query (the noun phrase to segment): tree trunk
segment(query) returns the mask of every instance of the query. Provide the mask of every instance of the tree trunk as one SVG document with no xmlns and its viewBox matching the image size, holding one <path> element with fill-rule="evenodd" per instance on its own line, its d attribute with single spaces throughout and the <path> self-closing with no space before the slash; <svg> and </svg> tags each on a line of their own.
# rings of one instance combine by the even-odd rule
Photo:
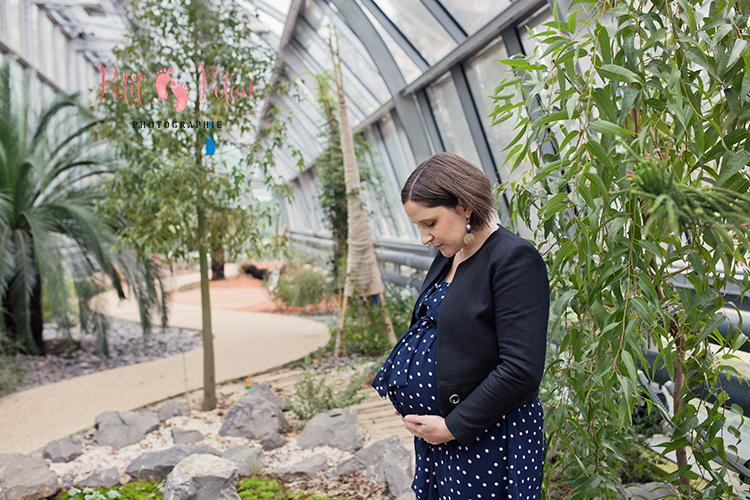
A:
<svg viewBox="0 0 750 500">
<path fill-rule="evenodd" d="M 215 409 L 216 404 L 215 381 L 215 369 L 210 302 L 208 267 L 208 249 L 205 243 L 206 238 L 205 213 L 200 197 L 198 211 L 198 224 L 199 258 L 202 312 L 203 339 L 204 361 L 203 373 L 204 385 L 204 394 L 203 409 L 207 411 Z"/>
<path fill-rule="evenodd" d="M 197 235 L 199 258 L 202 317 L 202 327 L 204 356 L 203 365 L 204 395 L 203 408 L 207 412 L 216 408 L 216 391 L 215 368 L 210 301 L 208 270 L 208 255 L 206 217 L 203 190 L 202 186 L 198 191 L 197 202 L 197 214 L 198 222 Z M 196 166 L 201 174 L 205 173 L 202 167 L 202 145 L 199 139 L 199 135 L 196 128 L 195 156 Z M 196 117 L 200 117 L 200 99 L 198 94 L 195 101 L 194 113 Z"/>
<path fill-rule="evenodd" d="M 33 341 L 35 343 L 38 354 L 43 356 L 46 355 L 46 351 L 43 336 L 43 320 L 42 297 L 42 283 L 41 276 L 37 275 L 37 279 L 32 294 L 30 302 L 30 324 Z"/>
<path fill-rule="evenodd" d="M 225 272 L 224 268 L 225 264 L 224 255 L 224 250 L 223 245 L 219 244 L 213 250 L 211 260 L 211 268 L 212 274 L 211 281 L 217 281 L 225 279 Z"/>
</svg>

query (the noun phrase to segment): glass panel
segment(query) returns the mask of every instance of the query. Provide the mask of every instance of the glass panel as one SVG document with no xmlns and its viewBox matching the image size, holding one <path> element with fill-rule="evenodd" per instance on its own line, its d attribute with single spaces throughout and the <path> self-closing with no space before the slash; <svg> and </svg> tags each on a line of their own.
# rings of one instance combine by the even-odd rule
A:
<svg viewBox="0 0 750 500">
<path fill-rule="evenodd" d="M 9 41 L 12 48 L 22 53 L 24 52 L 23 48 L 23 6 L 24 0 L 9 0 L 8 10 L 9 14 L 8 23 L 7 23 L 9 31 Z"/>
<path fill-rule="evenodd" d="M 44 73 L 50 76 L 55 74 L 54 59 L 55 59 L 54 55 L 55 51 L 53 38 L 54 34 L 54 25 L 45 14 L 40 17 L 40 34 L 42 39 L 41 62 L 40 67 Z"/>
<path fill-rule="evenodd" d="M 296 196 L 304 196 L 304 204 L 307 208 L 309 216 L 307 229 L 315 231 L 325 228 L 322 224 L 322 213 L 317 202 L 317 191 L 312 172 L 309 170 L 300 174 L 299 179 L 300 190 Z"/>
<path fill-rule="evenodd" d="M 504 188 L 509 183 L 519 179 L 530 169 L 530 165 L 525 161 L 511 174 L 511 164 L 503 164 L 507 155 L 507 151 L 503 151 L 517 132 L 511 119 L 493 126 L 492 119 L 488 117 L 494 108 L 494 102 L 489 96 L 493 94 L 497 84 L 505 78 L 512 77 L 513 73 L 498 60 L 507 58 L 507 51 L 501 38 L 492 43 L 464 66 L 471 93 L 482 120 L 483 127 L 498 169 L 500 179 Z M 531 237 L 531 233 L 525 228 L 519 228 L 519 233 L 526 237 Z M 506 198 L 511 196 L 510 190 L 506 188 Z"/>
<path fill-rule="evenodd" d="M 458 93 L 450 73 L 447 73 L 429 88 L 427 93 L 445 149 L 461 156 L 478 167 L 481 165 L 459 97 Z"/>
<path fill-rule="evenodd" d="M 470 35 L 478 30 L 499 14 L 502 11 L 510 5 L 510 0 L 440 0 L 440 2 L 463 28 Z"/>
<path fill-rule="evenodd" d="M 289 212 L 290 218 L 290 229 L 295 230 L 307 230 L 311 229 L 312 225 L 310 217 L 310 208 L 308 205 L 299 179 L 293 179 L 290 183 L 294 190 L 294 197 L 291 202 L 292 206 Z"/>
<path fill-rule="evenodd" d="M 449 34 L 419 0 L 374 0 L 378 6 L 399 29 L 430 64 L 434 64 L 450 52 L 457 44 Z"/>
<path fill-rule="evenodd" d="M 358 0 L 358 3 L 369 19 L 372 24 L 378 32 L 400 69 L 406 83 L 410 83 L 422 74 L 421 70 L 379 22 L 375 18 L 369 10 L 363 6 Z"/>
<path fill-rule="evenodd" d="M 536 45 L 536 41 L 529 36 L 529 29 L 530 29 L 537 33 L 546 29 L 543 25 L 553 20 L 552 14 L 547 7 L 539 11 L 518 28 L 518 30 L 525 53 L 530 54 Z"/>
<path fill-rule="evenodd" d="M 391 161 L 399 188 L 405 183 L 409 175 L 415 168 L 415 161 L 410 151 L 405 148 L 392 116 L 390 114 L 380 121 L 380 127 L 386 146 L 388 155 Z"/>
<path fill-rule="evenodd" d="M 497 39 L 466 65 L 465 69 L 467 78 L 473 99 L 481 117 L 483 126 L 502 181 L 507 182 L 520 177 L 521 169 L 515 171 L 511 179 L 510 172 L 510 165 L 503 166 L 507 153 L 502 151 L 517 133 L 514 129 L 512 121 L 505 121 L 492 127 L 492 119 L 488 116 L 494 108 L 494 102 L 489 96 L 493 94 L 496 86 L 501 80 L 514 76 L 508 67 L 497 61 L 501 59 L 507 59 L 507 53 L 502 39 Z"/>
<path fill-rule="evenodd" d="M 29 41 L 29 45 L 26 49 L 26 55 L 34 65 L 38 67 L 39 40 L 38 31 L 38 26 L 39 10 L 38 6 L 31 3 L 27 5 L 29 16 L 29 21 L 27 28 L 30 32 L 27 38 Z"/>
<path fill-rule="evenodd" d="M 380 215 L 385 217 L 387 212 L 394 221 L 385 224 L 390 227 L 390 231 L 384 231 L 383 235 L 390 234 L 397 237 L 408 238 L 416 238 L 416 233 L 402 208 L 400 200 L 400 192 L 402 184 L 398 178 L 390 155 L 385 143 L 381 137 L 384 128 L 389 129 L 394 126 L 392 120 L 386 119 L 386 123 L 381 123 L 379 134 L 376 126 L 366 131 L 366 137 L 373 146 L 374 159 L 372 159 L 375 168 L 383 177 L 385 182 L 383 195 L 386 201 L 388 212 L 382 211 Z M 398 144 L 393 144 L 396 153 L 398 153 Z"/>
<path fill-rule="evenodd" d="M 331 70 L 332 66 L 327 45 L 324 46 L 322 39 L 304 22 L 298 22 L 291 48 L 296 48 L 298 57 L 307 64 L 310 72 L 316 74 L 325 69 Z M 352 72 L 344 63 L 342 69 L 344 77 L 344 83 L 351 123 L 354 127 L 367 116 L 375 111 L 381 105 L 377 99 Z M 300 48 L 295 47 L 298 41 Z"/>
<path fill-rule="evenodd" d="M 270 29 L 277 37 L 281 37 L 284 28 L 284 24 L 279 21 L 269 14 L 268 14 L 261 10 L 258 10 L 258 19 Z"/>
<path fill-rule="evenodd" d="M 66 39 L 59 27 L 55 31 L 55 42 L 57 65 L 57 73 L 52 76 L 61 88 L 69 91 L 68 73 L 69 71 L 68 48 Z"/>
<path fill-rule="evenodd" d="M 376 66 L 370 57 L 368 51 L 343 20 L 326 6 L 322 8 L 313 0 L 308 0 L 305 9 L 305 18 L 311 27 L 326 44 L 330 33 L 329 25 L 333 24 L 337 30 L 341 57 L 342 61 L 370 91 L 378 100 L 379 104 L 386 102 L 391 96 Z"/>
</svg>

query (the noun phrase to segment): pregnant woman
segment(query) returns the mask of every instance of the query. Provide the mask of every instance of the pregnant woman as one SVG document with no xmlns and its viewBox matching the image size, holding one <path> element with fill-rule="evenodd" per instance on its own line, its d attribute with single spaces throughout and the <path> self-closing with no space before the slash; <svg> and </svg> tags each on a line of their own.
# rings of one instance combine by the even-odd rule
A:
<svg viewBox="0 0 750 500">
<path fill-rule="evenodd" d="M 418 166 L 407 180 L 400 195 L 406 213 L 419 229 L 422 243 L 431 245 L 439 251 L 427 274 L 413 312 L 411 326 L 395 346 L 372 384 L 379 394 L 390 399 L 407 428 L 415 437 L 416 469 L 412 487 L 418 499 L 539 499 L 545 455 L 542 408 L 537 397 L 544 366 L 549 305 L 549 288 L 545 264 L 533 244 L 491 221 L 497 205 L 488 179 L 477 167 L 453 153 L 438 153 Z"/>
</svg>

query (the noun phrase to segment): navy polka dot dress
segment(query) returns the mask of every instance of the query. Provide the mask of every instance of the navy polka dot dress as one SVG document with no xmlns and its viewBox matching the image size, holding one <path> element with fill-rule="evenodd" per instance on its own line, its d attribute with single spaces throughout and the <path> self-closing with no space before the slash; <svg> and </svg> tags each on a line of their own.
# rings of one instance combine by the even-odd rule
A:
<svg viewBox="0 0 750 500">
<path fill-rule="evenodd" d="M 523 500 L 540 499 L 544 459 L 543 414 L 540 402 L 536 400 L 527 405 L 514 409 L 488 428 L 470 446 L 463 446 L 454 440 L 440 445 L 430 445 L 421 438 L 415 438 L 416 467 L 412 487 L 418 500 L 494 499 Z M 416 308 L 418 319 L 397 343 L 372 384 L 382 398 L 389 397 L 399 414 L 440 415 L 435 373 L 435 339 L 438 313 L 443 299 L 450 284 L 441 279 L 418 300 Z"/>
</svg>

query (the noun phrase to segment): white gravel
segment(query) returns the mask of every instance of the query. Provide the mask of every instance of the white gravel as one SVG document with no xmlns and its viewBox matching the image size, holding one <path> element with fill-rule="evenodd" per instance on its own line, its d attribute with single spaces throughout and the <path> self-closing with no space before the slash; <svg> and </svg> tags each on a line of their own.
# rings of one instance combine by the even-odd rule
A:
<svg viewBox="0 0 750 500">
<path fill-rule="evenodd" d="M 70 488 L 94 473 L 116 467 L 120 473 L 122 484 L 126 483 L 130 477 L 125 474 L 125 470 L 130 463 L 143 453 L 168 449 L 174 446 L 171 432 L 173 428 L 188 430 L 198 430 L 204 435 L 204 439 L 194 444 L 211 446 L 222 453 L 234 445 L 260 446 L 260 442 L 244 438 L 219 436 L 219 431 L 227 409 L 218 409 L 211 411 L 191 411 L 190 417 L 173 417 L 163 422 L 158 429 L 150 433 L 138 443 L 124 447 L 118 450 L 110 446 L 99 446 L 93 440 L 94 430 L 82 434 L 84 454 L 67 463 L 56 463 L 46 460 L 52 471 L 58 475 L 60 487 Z M 264 470 L 270 470 L 306 459 L 317 453 L 322 453 L 328 457 L 328 466 L 333 466 L 351 457 L 350 453 L 326 446 L 309 449 L 302 449 L 297 445 L 296 436 L 287 437 L 287 444 L 277 449 L 265 452 L 265 463 Z M 367 438 L 366 447 L 373 441 Z"/>
</svg>

